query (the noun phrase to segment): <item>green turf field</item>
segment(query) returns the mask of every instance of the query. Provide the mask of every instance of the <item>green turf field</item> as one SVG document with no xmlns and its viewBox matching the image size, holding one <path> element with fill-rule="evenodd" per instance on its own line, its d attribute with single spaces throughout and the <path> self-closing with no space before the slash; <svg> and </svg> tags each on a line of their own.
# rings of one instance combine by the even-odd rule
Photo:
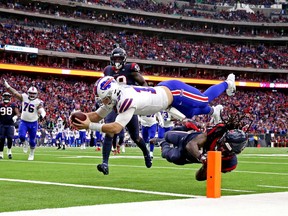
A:
<svg viewBox="0 0 288 216">
<path fill-rule="evenodd" d="M 197 164 L 180 166 L 173 165 L 160 157 L 160 148 L 155 148 L 153 166 L 149 170 L 145 166 L 144 161 L 139 148 L 126 148 L 126 152 L 116 156 L 111 155 L 110 162 L 110 174 L 106 176 L 96 170 L 96 164 L 101 163 L 101 152 L 96 152 L 94 148 L 88 148 L 84 151 L 77 148 L 68 148 L 64 150 L 57 150 L 53 147 L 41 147 L 37 148 L 34 161 L 27 161 L 28 155 L 23 153 L 22 148 L 17 147 L 13 148 L 13 160 L 8 160 L 6 153 L 4 159 L 0 161 L 0 187 L 1 191 L 0 206 L 0 212 L 76 206 L 142 201 L 175 199 L 206 195 L 206 182 L 197 182 L 194 177 L 196 170 L 201 166 Z M 238 156 L 239 165 L 235 171 L 222 175 L 222 196 L 229 195 L 250 194 L 288 191 L 288 148 L 246 148 L 242 154 Z"/>
</svg>

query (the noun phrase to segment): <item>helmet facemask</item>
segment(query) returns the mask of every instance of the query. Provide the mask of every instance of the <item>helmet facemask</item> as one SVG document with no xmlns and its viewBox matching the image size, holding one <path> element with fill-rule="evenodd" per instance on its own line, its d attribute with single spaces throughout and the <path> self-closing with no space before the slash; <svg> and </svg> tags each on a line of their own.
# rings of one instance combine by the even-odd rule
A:
<svg viewBox="0 0 288 216">
<path fill-rule="evenodd" d="M 28 99 L 31 100 L 35 100 L 37 98 L 38 94 L 38 92 L 36 88 L 34 87 L 30 87 L 28 90 Z"/>
<path fill-rule="evenodd" d="M 6 91 L 3 95 L 3 102 L 7 104 L 8 103 L 11 101 L 11 94 L 7 92 Z"/>
<path fill-rule="evenodd" d="M 126 56 L 126 51 L 124 49 L 120 48 L 115 48 L 112 52 L 110 58 L 110 64 L 116 68 L 118 70 L 122 68 L 126 63 L 127 55 Z"/>
<path fill-rule="evenodd" d="M 219 141 L 219 145 L 218 150 L 219 150 L 225 153 L 230 153 L 239 154 L 243 151 L 247 144 L 247 142 L 248 140 L 246 135 L 242 130 L 236 129 L 234 130 L 227 131 Z"/>
</svg>

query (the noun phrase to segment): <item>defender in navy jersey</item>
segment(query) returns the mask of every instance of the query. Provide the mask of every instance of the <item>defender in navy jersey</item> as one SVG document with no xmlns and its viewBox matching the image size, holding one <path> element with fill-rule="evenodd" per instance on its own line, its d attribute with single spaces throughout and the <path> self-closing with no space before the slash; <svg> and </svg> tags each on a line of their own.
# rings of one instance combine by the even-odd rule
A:
<svg viewBox="0 0 288 216">
<path fill-rule="evenodd" d="M 118 83 L 128 85 L 134 85 L 147 86 L 147 84 L 143 77 L 140 73 L 140 66 L 136 63 L 126 63 L 127 58 L 126 51 L 119 47 L 115 47 L 117 48 L 113 49 L 110 58 L 110 65 L 105 68 L 103 72 L 105 76 L 112 76 Z M 131 138 L 142 151 L 144 156 L 145 162 L 146 167 L 149 168 L 153 165 L 148 151 L 144 141 L 139 135 L 139 126 L 138 119 L 137 115 L 133 115 L 131 119 L 126 126 Z M 98 171 L 102 172 L 105 175 L 109 175 L 108 162 L 112 146 L 112 142 L 114 134 L 110 133 L 106 133 L 103 144 L 102 153 L 103 158 L 102 163 L 97 166 Z M 108 114 L 105 118 L 105 123 L 110 123 L 114 122 L 118 114 L 113 110 L 112 112 Z M 123 132 L 123 128 L 120 133 Z"/>
<path fill-rule="evenodd" d="M 4 101 L 0 103 L 0 159 L 4 159 L 3 151 L 6 138 L 7 140 L 7 154 L 9 159 L 12 159 L 12 142 L 14 137 L 15 129 L 14 125 L 17 120 L 20 116 L 20 113 L 18 108 L 16 104 L 12 102 L 11 101 L 11 94 L 8 92 L 4 92 L 2 96 L 2 100 Z"/>
<path fill-rule="evenodd" d="M 228 130 L 224 124 L 218 124 L 212 128 L 207 130 L 207 133 L 202 132 L 188 131 L 180 131 L 174 130 L 168 131 L 165 135 L 165 139 L 157 140 L 162 148 L 162 157 L 168 161 L 177 165 L 182 165 L 196 163 L 203 163 L 202 167 L 196 172 L 196 180 L 201 181 L 206 180 L 207 168 L 207 151 L 221 151 L 222 155 L 222 163 L 221 172 L 223 173 L 230 172 L 237 167 L 237 157 L 236 155 L 241 153 L 246 146 L 247 142 L 247 137 L 245 133 L 241 130 L 237 129 Z M 156 139 L 151 141 L 156 141 Z"/>
</svg>

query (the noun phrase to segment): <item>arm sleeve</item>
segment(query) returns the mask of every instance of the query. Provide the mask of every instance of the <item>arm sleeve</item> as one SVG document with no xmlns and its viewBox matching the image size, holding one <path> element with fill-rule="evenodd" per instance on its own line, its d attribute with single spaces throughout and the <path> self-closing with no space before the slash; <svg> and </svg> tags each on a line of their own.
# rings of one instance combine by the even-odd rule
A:
<svg viewBox="0 0 288 216">
<path fill-rule="evenodd" d="M 125 127 L 129 122 L 132 118 L 136 109 L 137 108 L 131 108 L 126 111 L 117 115 L 115 122 L 119 123 L 124 129 Z"/>
<path fill-rule="evenodd" d="M 105 105 L 100 107 L 96 110 L 96 112 L 101 118 L 105 118 L 112 110 L 113 109 L 110 109 L 106 106 Z"/>
</svg>

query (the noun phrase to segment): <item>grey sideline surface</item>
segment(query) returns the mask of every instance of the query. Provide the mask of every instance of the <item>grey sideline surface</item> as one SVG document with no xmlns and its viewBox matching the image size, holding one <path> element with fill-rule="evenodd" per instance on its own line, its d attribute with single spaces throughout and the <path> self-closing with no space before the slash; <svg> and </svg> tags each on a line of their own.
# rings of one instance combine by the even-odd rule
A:
<svg viewBox="0 0 288 216">
<path fill-rule="evenodd" d="M 75 207 L 51 209 L 47 209 L 27 211 L 0 213 L 0 216 L 78 216 L 112 215 L 123 216 L 142 216 L 159 215 L 163 216 L 192 215 L 201 215 L 206 216 L 210 215 L 215 216 L 251 216 L 273 216 L 277 215 L 282 216 L 288 215 L 288 192 L 282 192 L 280 193 L 259 194 L 253 195 L 225 196 L 216 199 L 203 197 L 204 198 L 181 199 L 165 201 L 157 201 L 141 202 L 118 204 L 111 204 L 88 206 Z"/>
</svg>

